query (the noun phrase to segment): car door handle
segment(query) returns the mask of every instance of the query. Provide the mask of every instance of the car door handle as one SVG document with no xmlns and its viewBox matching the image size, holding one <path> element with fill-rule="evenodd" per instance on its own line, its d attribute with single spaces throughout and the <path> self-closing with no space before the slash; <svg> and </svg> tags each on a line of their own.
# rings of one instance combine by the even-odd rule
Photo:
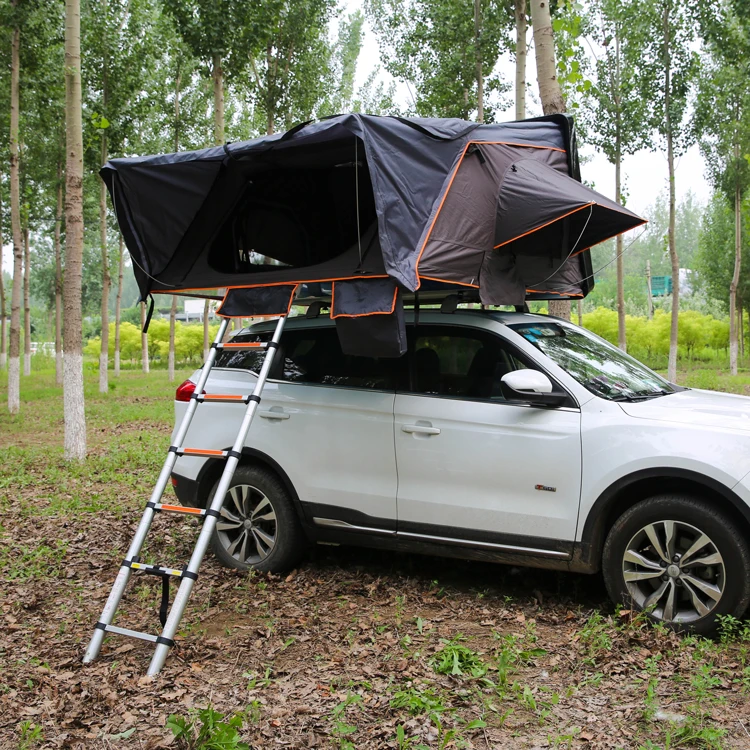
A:
<svg viewBox="0 0 750 750">
<path fill-rule="evenodd" d="M 437 435 L 441 433 L 441 429 L 432 426 L 421 424 L 403 424 L 401 430 L 406 433 L 412 433 L 428 435 Z"/>
<path fill-rule="evenodd" d="M 280 410 L 271 409 L 259 412 L 259 415 L 261 418 L 273 420 L 288 420 L 291 416 L 290 414 Z"/>
</svg>

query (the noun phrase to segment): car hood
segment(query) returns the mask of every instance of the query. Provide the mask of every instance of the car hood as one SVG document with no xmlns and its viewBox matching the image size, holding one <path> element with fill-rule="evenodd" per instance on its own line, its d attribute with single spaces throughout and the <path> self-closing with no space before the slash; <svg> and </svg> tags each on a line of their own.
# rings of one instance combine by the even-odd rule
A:
<svg viewBox="0 0 750 750">
<path fill-rule="evenodd" d="M 624 412 L 633 417 L 661 421 L 744 431 L 750 433 L 750 398 L 732 394 L 694 389 L 689 389 L 669 395 L 638 402 L 617 402 Z"/>
</svg>

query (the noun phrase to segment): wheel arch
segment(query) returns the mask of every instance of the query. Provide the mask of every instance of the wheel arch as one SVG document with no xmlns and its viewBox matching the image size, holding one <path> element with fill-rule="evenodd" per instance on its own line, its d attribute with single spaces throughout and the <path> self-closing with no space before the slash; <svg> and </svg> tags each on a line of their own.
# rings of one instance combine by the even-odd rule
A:
<svg viewBox="0 0 750 750">
<path fill-rule="evenodd" d="M 602 551 L 607 534 L 617 518 L 635 504 L 654 495 L 681 493 L 715 500 L 720 508 L 750 534 L 750 507 L 728 487 L 720 482 L 697 472 L 675 468 L 651 468 L 634 472 L 617 480 L 601 493 L 590 509 L 584 525 L 579 548 L 580 563 L 592 572 L 600 569 Z"/>
<path fill-rule="evenodd" d="M 242 452 L 243 456 L 238 465 L 243 466 L 259 466 L 268 470 L 275 474 L 285 487 L 293 503 L 300 522 L 305 526 L 306 521 L 301 502 L 295 488 L 288 475 L 275 460 L 263 452 L 246 446 Z M 200 507 L 205 507 L 210 492 L 214 484 L 221 476 L 225 463 L 221 460 L 211 459 L 205 463 L 198 476 L 198 494 L 197 499 Z M 231 446 L 225 449 L 230 450 Z"/>
</svg>

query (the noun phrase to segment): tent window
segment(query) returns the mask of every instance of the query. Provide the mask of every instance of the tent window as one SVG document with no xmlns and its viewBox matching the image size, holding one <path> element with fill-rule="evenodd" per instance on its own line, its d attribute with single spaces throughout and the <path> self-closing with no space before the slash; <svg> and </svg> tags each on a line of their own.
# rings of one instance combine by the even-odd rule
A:
<svg viewBox="0 0 750 750">
<path fill-rule="evenodd" d="M 360 144 L 358 161 L 354 161 L 354 139 L 309 156 L 304 167 L 299 167 L 300 157 L 294 166 L 281 163 L 253 170 L 249 165 L 231 165 L 226 169 L 235 171 L 235 178 L 223 202 L 217 195 L 217 209 L 232 207 L 210 247 L 207 260 L 211 268 L 222 273 L 243 274 L 313 266 L 330 260 L 342 254 L 357 242 L 358 232 L 363 233 L 376 219 L 375 204 L 368 165 L 362 157 L 364 149 Z"/>
</svg>

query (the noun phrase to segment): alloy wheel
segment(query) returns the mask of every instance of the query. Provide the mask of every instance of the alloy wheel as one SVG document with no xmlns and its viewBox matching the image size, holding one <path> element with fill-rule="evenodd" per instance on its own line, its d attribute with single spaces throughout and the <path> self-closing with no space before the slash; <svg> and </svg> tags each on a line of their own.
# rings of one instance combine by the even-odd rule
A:
<svg viewBox="0 0 750 750">
<path fill-rule="evenodd" d="M 717 606 L 724 592 L 726 577 L 724 560 L 714 542 L 702 530 L 681 521 L 665 520 L 646 525 L 635 534 L 626 547 L 622 562 L 622 573 L 628 592 L 637 606 L 665 623 L 688 624 L 709 615 Z"/>
<path fill-rule="evenodd" d="M 245 483 L 228 489 L 216 528 L 218 538 L 222 545 L 230 555 L 241 563 L 248 565 L 253 565 L 265 560 L 275 547 L 277 539 L 277 522 L 275 509 L 267 496 L 257 488 Z"/>
</svg>

